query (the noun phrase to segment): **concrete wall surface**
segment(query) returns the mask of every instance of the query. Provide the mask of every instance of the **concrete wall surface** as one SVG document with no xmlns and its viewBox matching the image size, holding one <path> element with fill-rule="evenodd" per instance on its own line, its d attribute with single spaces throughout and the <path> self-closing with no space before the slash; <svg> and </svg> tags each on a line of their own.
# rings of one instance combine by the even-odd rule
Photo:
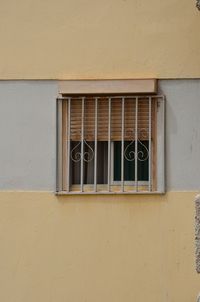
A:
<svg viewBox="0 0 200 302">
<path fill-rule="evenodd" d="M 200 80 L 165 80 L 163 81 L 159 81 L 160 90 L 166 97 L 166 176 L 166 182 L 167 190 L 199 190 L 200 186 L 199 180 L 200 170 L 199 152 L 200 148 L 200 114 L 199 116 L 200 108 Z"/>
<path fill-rule="evenodd" d="M 0 152 L 1 156 L 0 163 L 0 189 L 31 190 L 49 190 L 53 191 L 55 187 L 56 167 L 56 107 L 57 87 L 56 82 L 50 82 L 46 81 L 42 82 L 22 82 L 10 82 L 4 81 L 0 83 L 0 135 L 1 139 L 0 146 Z"/>
<path fill-rule="evenodd" d="M 166 1 L 154 0 L 149 1 L 133 0 L 98 0 L 50 0 L 46 1 L 34 0 L 22 0 L 18 1 L 6 0 L 1 0 L 0 21 L 1 44 L 0 53 L 0 79 L 60 79 L 105 78 L 145 78 L 153 77 L 160 78 L 169 78 L 200 77 L 200 43 L 199 34 L 200 22 L 199 13 L 195 6 L 195 0 L 170 0 Z"/>
<path fill-rule="evenodd" d="M 0 135 L 1 139 L 0 144 L 0 190 L 39 190 L 54 191 L 56 179 L 56 98 L 58 90 L 58 86 L 56 81 L 0 81 Z M 159 81 L 160 92 L 166 95 L 166 182 L 167 190 L 180 191 L 192 191 L 199 190 L 200 160 L 199 162 L 200 139 L 200 118 L 199 114 L 200 110 L 200 80 L 163 80 Z"/>
</svg>

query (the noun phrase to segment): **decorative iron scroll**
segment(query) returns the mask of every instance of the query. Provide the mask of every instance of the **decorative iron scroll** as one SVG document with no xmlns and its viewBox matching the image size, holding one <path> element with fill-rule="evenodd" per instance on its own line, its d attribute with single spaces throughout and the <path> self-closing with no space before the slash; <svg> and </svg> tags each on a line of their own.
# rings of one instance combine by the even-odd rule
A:
<svg viewBox="0 0 200 302">
<path fill-rule="evenodd" d="M 141 162 L 144 161 L 148 160 L 149 156 L 149 151 L 148 149 L 142 141 L 141 139 L 137 139 L 138 145 L 138 146 L 142 147 L 142 150 L 138 150 L 137 153 L 133 150 L 132 149 L 133 144 L 135 144 L 135 140 L 133 138 L 128 145 L 126 147 L 124 151 L 124 156 L 126 160 L 131 162 L 135 160 L 136 159 Z M 93 148 L 89 145 L 85 139 L 84 138 L 83 143 L 88 149 L 88 151 L 84 151 L 82 155 L 80 148 L 81 144 L 80 140 L 71 151 L 71 152 L 70 156 L 72 161 L 77 163 L 77 162 L 81 161 L 82 157 L 84 162 L 89 162 L 93 160 L 94 158 L 94 152 Z M 140 129 L 138 132 L 138 136 L 141 138 L 146 138 L 147 136 L 147 130 L 145 129 Z M 134 133 L 134 129 L 132 132 L 130 129 L 126 132 L 126 136 L 128 136 L 131 138 L 135 137 Z"/>
<path fill-rule="evenodd" d="M 126 147 L 124 151 L 124 155 L 125 159 L 129 161 L 133 161 L 136 159 L 140 161 L 146 161 L 149 157 L 149 152 L 148 148 L 144 145 L 140 139 L 137 139 L 138 145 L 140 145 L 141 146 L 143 150 L 141 150 L 137 151 L 137 155 L 136 152 L 132 150 L 132 146 L 135 142 L 136 141 L 132 139 L 132 140 Z M 142 138 L 145 138 L 147 133 L 147 130 L 145 129 L 140 129 L 138 132 L 138 136 Z M 125 134 L 131 137 L 135 137 L 134 129 L 133 131 L 127 130 L 129 131 Z"/>
<path fill-rule="evenodd" d="M 83 140 L 83 144 L 88 147 L 89 151 L 82 152 L 84 153 L 82 155 L 80 150 L 79 152 L 79 146 L 81 145 L 81 141 L 79 141 L 77 145 L 71 150 L 71 160 L 75 162 L 79 162 L 83 157 L 83 161 L 85 162 L 89 162 L 93 160 L 94 156 L 94 151 L 90 145 L 88 144 L 86 140 Z"/>
</svg>

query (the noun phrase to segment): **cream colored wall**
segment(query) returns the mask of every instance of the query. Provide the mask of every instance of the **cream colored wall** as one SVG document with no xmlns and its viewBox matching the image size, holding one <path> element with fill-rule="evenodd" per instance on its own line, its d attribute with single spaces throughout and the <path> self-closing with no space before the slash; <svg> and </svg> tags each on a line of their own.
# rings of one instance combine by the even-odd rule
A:
<svg viewBox="0 0 200 302">
<path fill-rule="evenodd" d="M 52 193 L 32 192 L 0 192 L 0 240 L 1 244 L 0 253 L 0 282 L 1 286 L 0 295 L 0 301 L 13 302 L 48 302 L 52 301 L 89 302 L 142 302 L 146 301 L 151 302 L 193 302 L 200 289 L 200 277 L 195 271 L 194 246 L 194 198 L 197 192 L 170 192 L 163 196 L 100 196 L 65 197 L 56 197 Z"/>
<path fill-rule="evenodd" d="M 0 58 L 0 79 L 66 79 L 89 78 L 147 78 L 151 77 L 162 78 L 187 78 L 200 77 L 200 41 L 199 37 L 200 19 L 199 13 L 195 7 L 195 1 L 181 0 L 170 0 L 166 1 L 154 0 L 149 1 L 133 0 L 103 0 L 99 1 L 85 0 L 50 0 L 46 1 L 36 0 L 22 0 L 18 1 L 2 0 L 0 12 L 0 33 L 1 37 Z"/>
</svg>

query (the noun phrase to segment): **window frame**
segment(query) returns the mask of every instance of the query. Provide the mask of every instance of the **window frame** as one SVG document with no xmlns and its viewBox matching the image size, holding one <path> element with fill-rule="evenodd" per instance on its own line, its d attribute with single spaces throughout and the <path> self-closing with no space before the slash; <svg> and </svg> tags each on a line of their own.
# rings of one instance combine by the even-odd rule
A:
<svg viewBox="0 0 200 302">
<path fill-rule="evenodd" d="M 119 186 L 121 185 L 121 181 L 118 181 L 114 180 L 114 143 L 116 142 L 112 141 L 111 144 L 111 185 L 114 186 Z M 133 188 L 136 184 L 136 182 L 134 181 L 125 181 L 124 179 L 124 186 L 133 186 Z M 146 187 L 147 185 L 148 187 L 148 181 L 140 181 L 138 180 L 137 182 L 139 187 L 142 186 Z"/>
<path fill-rule="evenodd" d="M 66 134 L 63 130 L 63 100 L 67 98 L 62 96 L 66 94 L 61 93 L 57 99 L 57 161 L 56 194 L 62 195 L 85 194 L 157 194 L 161 194 L 165 193 L 165 182 L 164 178 L 165 158 L 165 111 L 165 98 L 166 97 L 154 94 L 151 94 L 152 97 L 157 97 L 162 98 L 162 104 L 158 104 L 158 107 L 161 107 L 160 113 L 158 109 L 157 118 L 157 126 L 155 126 L 156 136 L 156 143 L 157 153 L 156 157 L 161 160 L 152 163 L 153 167 L 156 163 L 157 177 L 157 190 L 147 191 L 135 191 L 135 190 L 120 192 L 122 191 L 101 191 L 93 192 L 93 185 L 84 185 L 84 192 L 76 191 L 67 191 L 60 188 L 67 188 L 63 186 L 66 182 L 66 179 L 63 179 L 63 170 L 66 163 L 63 162 L 63 152 L 66 152 L 67 147 L 66 144 L 63 144 L 64 137 Z M 113 176 L 114 172 L 113 167 L 114 156 L 111 156 L 111 181 L 109 185 L 119 187 L 122 181 L 114 181 Z M 136 181 L 124 181 L 124 186 L 135 186 Z M 148 181 L 137 181 L 138 186 L 148 186 Z M 111 142 L 111 155 L 114 151 L 113 145 Z M 152 158 L 152 162 L 156 160 Z M 146 97 L 146 94 L 143 95 Z M 136 95 L 133 96 L 136 97 Z M 141 97 L 141 95 L 138 96 Z"/>
</svg>

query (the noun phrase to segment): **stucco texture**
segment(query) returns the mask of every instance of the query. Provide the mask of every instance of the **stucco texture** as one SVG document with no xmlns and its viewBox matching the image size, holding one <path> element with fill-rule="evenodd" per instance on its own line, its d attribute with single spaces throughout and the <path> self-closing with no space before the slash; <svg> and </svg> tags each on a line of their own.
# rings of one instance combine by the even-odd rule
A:
<svg viewBox="0 0 200 302">
<path fill-rule="evenodd" d="M 197 192 L 171 192 L 163 196 L 98 196 L 56 197 L 52 193 L 38 192 L 0 192 L 0 240 L 1 244 L 0 255 L 0 301 L 11 302 L 49 302 L 53 301 L 66 302 L 125 302 L 145 302 L 194 302 L 200 289 L 200 277 L 195 270 L 194 233 L 194 220 L 195 210 L 193 201 Z"/>
<path fill-rule="evenodd" d="M 200 19 L 199 13 L 195 6 L 195 1 L 181 0 L 183 1 L 173 0 L 164 1 L 156 0 L 147 1 L 135 0 L 103 0 L 99 1 L 85 0 L 50 0 L 46 1 L 32 0 L 22 0 L 18 1 L 2 0 L 0 14 L 0 33 L 1 37 L 0 60 L 0 79 L 50 79 L 117 78 L 147 78 L 151 77 L 160 78 L 188 78 L 200 77 L 200 41 L 199 37 Z"/>
<path fill-rule="evenodd" d="M 58 81 L 0 81 L 0 135 L 1 139 L 0 144 L 0 190 L 54 191 L 56 186 L 56 98 L 58 94 Z M 200 160 L 199 162 L 200 138 L 200 101 L 200 79 L 191 80 L 163 80 L 158 83 L 160 92 L 166 96 L 166 161 L 165 165 L 166 183 L 166 191 L 199 191 Z"/>
</svg>

